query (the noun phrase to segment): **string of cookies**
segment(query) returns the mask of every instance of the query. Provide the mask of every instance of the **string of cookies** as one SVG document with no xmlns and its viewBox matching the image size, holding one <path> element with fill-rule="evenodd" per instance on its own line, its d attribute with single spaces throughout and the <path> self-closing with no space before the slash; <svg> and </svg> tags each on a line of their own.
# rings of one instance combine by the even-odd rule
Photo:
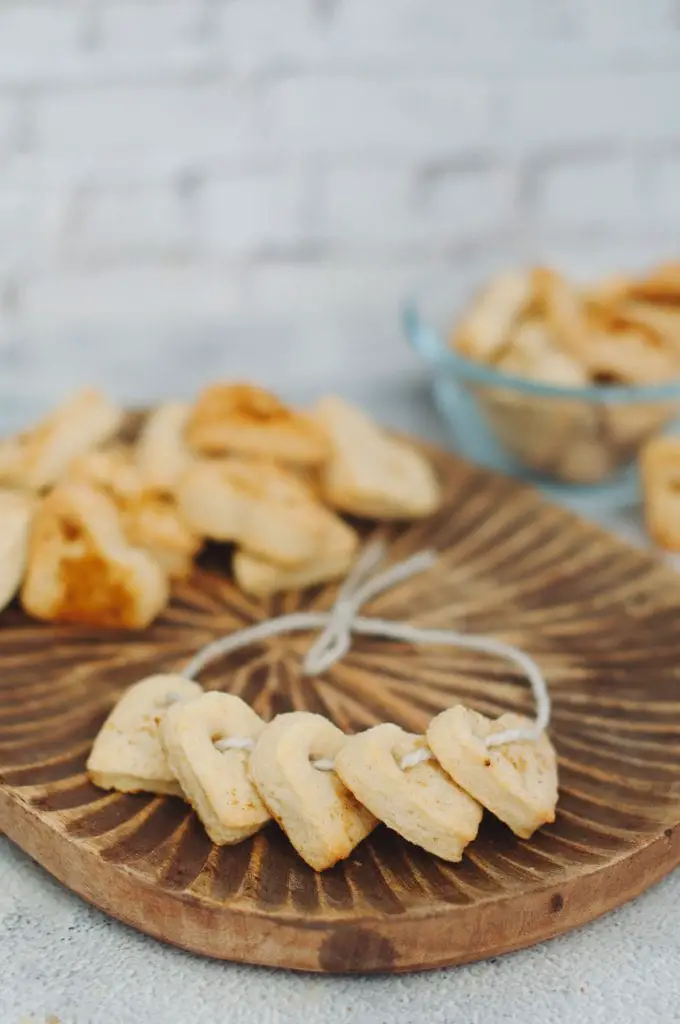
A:
<svg viewBox="0 0 680 1024">
<path fill-rule="evenodd" d="M 365 551 L 330 613 L 294 613 L 238 632 L 200 651 L 182 675 L 153 676 L 130 687 L 114 708 L 97 736 L 86 766 L 94 785 L 124 792 L 148 792 L 181 796 L 192 806 L 214 844 L 227 845 L 243 841 L 274 819 L 302 858 L 314 869 L 321 872 L 345 858 L 381 822 L 410 842 L 449 861 L 458 862 L 478 831 L 485 808 L 525 839 L 554 818 L 558 794 L 557 761 L 546 730 L 549 719 L 549 697 L 538 667 L 522 652 L 494 640 L 356 617 L 360 604 L 373 595 L 364 578 L 377 553 Z M 216 658 L 270 635 L 325 626 L 302 669 L 319 672 L 344 654 L 351 631 L 424 643 L 449 643 L 505 656 L 524 669 L 532 686 L 537 707 L 536 721 L 509 712 L 494 720 L 460 705 L 438 714 L 421 737 L 392 724 L 380 725 L 349 737 L 321 715 L 305 712 L 284 713 L 267 724 L 240 697 L 215 691 L 206 693 L 190 677 Z M 373 593 L 428 566 L 427 560 L 418 556 L 375 577 Z"/>
<path fill-rule="evenodd" d="M 173 581 L 186 579 L 206 540 L 233 544 L 232 575 L 238 587 L 256 597 L 344 577 L 358 549 L 358 533 L 344 515 L 379 520 L 410 520 L 428 516 L 441 505 L 441 489 L 433 468 L 419 451 L 381 429 L 365 413 L 337 396 L 324 397 L 311 411 L 293 410 L 268 391 L 250 385 L 221 383 L 206 387 L 193 403 L 166 403 L 149 414 L 134 442 L 121 440 L 125 412 L 99 391 L 87 389 L 67 399 L 35 427 L 0 442 L 0 611 L 18 594 L 25 612 L 39 619 L 118 628 L 144 629 L 161 613 L 170 599 Z"/>
<path fill-rule="evenodd" d="M 485 808 L 509 826 L 516 835 L 528 839 L 536 829 L 554 820 L 557 801 L 557 769 L 555 752 L 545 732 L 532 741 L 519 740 L 497 748 L 486 743 L 496 733 L 531 725 L 528 719 L 510 712 L 494 720 L 459 704 L 432 719 L 424 737 L 411 734 L 393 724 L 380 725 L 349 737 L 321 715 L 308 712 L 285 712 L 267 724 L 236 695 L 214 691 L 203 693 L 199 685 L 179 675 L 149 677 L 132 686 L 113 709 L 97 737 L 86 766 L 94 785 L 123 792 L 145 792 L 181 796 L 193 807 L 215 845 L 230 845 L 244 840 L 275 819 L 304 861 L 319 872 L 346 858 L 380 821 L 410 842 L 446 860 L 459 862 L 467 845 L 476 838 Z M 412 758 L 423 750 L 427 757 Z"/>
</svg>

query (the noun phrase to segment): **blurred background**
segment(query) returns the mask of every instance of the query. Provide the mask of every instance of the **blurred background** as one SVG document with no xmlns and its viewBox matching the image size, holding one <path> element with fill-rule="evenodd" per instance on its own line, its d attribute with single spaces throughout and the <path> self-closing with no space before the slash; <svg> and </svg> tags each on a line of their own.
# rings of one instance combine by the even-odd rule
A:
<svg viewBox="0 0 680 1024">
<path fill-rule="evenodd" d="M 579 275 L 637 267 L 677 254 L 680 237 L 680 0 L 306 0 L 1 0 L 0 15 L 0 392 L 5 421 L 80 382 L 98 382 L 131 401 L 192 389 L 210 377 L 248 375 L 292 393 L 362 381 L 397 381 L 420 372 L 399 331 L 399 304 L 424 274 L 450 274 L 452 317 L 465 290 L 499 265 L 538 259 Z"/>
</svg>

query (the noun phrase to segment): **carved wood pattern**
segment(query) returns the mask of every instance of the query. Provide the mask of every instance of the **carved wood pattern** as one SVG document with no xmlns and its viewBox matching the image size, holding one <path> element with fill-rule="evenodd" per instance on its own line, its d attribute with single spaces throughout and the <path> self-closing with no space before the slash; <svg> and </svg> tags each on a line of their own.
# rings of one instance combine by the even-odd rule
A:
<svg viewBox="0 0 680 1024">
<path fill-rule="evenodd" d="M 547 674 L 554 705 L 552 735 L 560 757 L 561 795 L 557 821 L 525 843 L 488 816 L 460 866 L 445 864 L 380 827 L 346 862 L 319 876 L 306 867 L 274 825 L 237 847 L 214 848 L 191 810 L 178 799 L 102 793 L 89 782 L 83 769 L 92 740 L 122 689 L 149 673 L 179 670 L 199 647 L 218 636 L 285 611 L 330 607 L 336 588 L 324 587 L 257 602 L 238 592 L 228 579 L 228 551 L 209 550 L 189 582 L 177 587 L 169 612 L 144 634 L 108 633 L 37 624 L 12 607 L 0 619 L 0 828 L 65 884 L 109 913 L 159 938 L 210 956 L 299 969 L 330 971 L 402 971 L 467 961 L 534 943 L 589 920 L 639 893 L 680 862 L 680 589 L 671 572 L 565 512 L 544 503 L 532 490 L 438 454 L 448 493 L 443 510 L 428 523 L 378 528 L 396 559 L 430 545 L 442 554 L 435 572 L 407 582 L 372 602 L 366 614 L 490 634 L 527 649 Z M 283 636 L 233 654 L 204 672 L 204 685 L 237 693 L 265 717 L 301 707 L 325 714 L 347 732 L 390 720 L 418 732 L 441 709 L 461 700 L 487 714 L 532 709 L 529 687 L 507 664 L 476 653 L 357 638 L 344 661 L 316 680 L 300 676 L 299 667 L 309 636 Z"/>
</svg>

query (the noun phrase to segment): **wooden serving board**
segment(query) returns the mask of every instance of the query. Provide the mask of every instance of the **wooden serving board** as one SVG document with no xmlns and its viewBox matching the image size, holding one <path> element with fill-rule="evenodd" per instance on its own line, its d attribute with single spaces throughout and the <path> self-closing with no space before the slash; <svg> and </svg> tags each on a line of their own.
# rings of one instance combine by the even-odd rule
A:
<svg viewBox="0 0 680 1024">
<path fill-rule="evenodd" d="M 532 491 L 441 454 L 436 457 L 448 488 L 444 509 L 430 522 L 384 530 L 395 559 L 431 545 L 442 553 L 437 568 L 374 600 L 367 614 L 497 636 L 530 652 L 546 672 L 554 704 L 552 735 L 560 757 L 561 796 L 556 823 L 523 842 L 488 816 L 460 866 L 448 865 L 381 828 L 345 862 L 319 876 L 306 867 L 274 825 L 238 847 L 214 848 L 193 813 L 178 799 L 103 793 L 88 782 L 83 768 L 92 740 L 121 690 L 149 673 L 180 670 L 190 656 L 209 640 L 284 611 L 330 607 L 336 588 L 328 587 L 258 603 L 237 592 L 227 579 L 227 552 L 212 551 L 159 623 L 139 636 L 36 624 L 14 608 L 0 617 L 0 828 L 64 884 L 113 916 L 155 937 L 208 956 L 288 968 L 332 972 L 404 971 L 465 962 L 523 947 L 583 924 L 642 892 L 680 862 L 680 588 L 670 571 L 543 501 Z M 283 636 L 232 655 L 206 672 L 205 685 L 239 694 L 265 717 L 300 707 L 326 714 L 347 732 L 388 720 L 421 732 L 433 714 L 459 700 L 493 716 L 507 709 L 532 710 L 528 686 L 507 664 L 470 652 L 358 638 L 344 660 L 320 678 L 302 678 L 299 663 L 310 637 Z"/>
</svg>

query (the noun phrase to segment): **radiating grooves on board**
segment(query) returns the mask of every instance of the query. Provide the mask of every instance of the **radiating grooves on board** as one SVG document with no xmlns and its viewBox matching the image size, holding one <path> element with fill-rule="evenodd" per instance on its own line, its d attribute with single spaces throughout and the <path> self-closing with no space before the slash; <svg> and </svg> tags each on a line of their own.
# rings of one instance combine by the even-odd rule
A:
<svg viewBox="0 0 680 1024">
<path fill-rule="evenodd" d="M 84 767 L 91 742 L 112 703 L 126 686 L 151 672 L 177 670 L 206 642 L 274 615 L 331 607 L 336 588 L 320 587 L 259 603 L 235 590 L 224 574 L 226 554 L 209 549 L 191 579 L 177 586 L 169 613 L 144 635 L 107 634 L 95 639 L 87 630 L 36 625 L 12 608 L 0 633 L 0 783 L 51 827 L 93 850 L 107 863 L 152 880 L 170 897 L 292 919 L 349 922 L 356 918 L 398 918 L 416 908 L 445 908 L 450 912 L 560 883 L 572 873 L 592 871 L 623 857 L 680 820 L 680 599 L 669 574 L 646 558 L 619 545 L 512 483 L 441 459 L 450 468 L 447 505 L 429 522 L 361 528 L 365 536 L 385 537 L 395 560 L 427 547 L 440 553 L 436 567 L 374 600 L 365 613 L 503 638 L 532 652 L 547 674 L 553 701 L 552 731 L 560 761 L 562 794 L 556 822 L 523 843 L 487 814 L 477 839 L 460 865 L 445 864 L 380 827 L 345 861 L 320 876 L 307 869 L 275 824 L 236 847 L 214 848 L 192 811 L 178 799 L 103 793 L 88 782 Z M 318 678 L 303 677 L 299 665 L 311 638 L 298 635 L 252 645 L 206 668 L 201 680 L 208 688 L 237 693 L 267 719 L 285 711 L 306 709 L 329 717 L 348 733 L 391 719 L 414 731 L 423 730 L 432 716 L 459 700 L 491 716 L 507 710 L 531 711 L 531 697 L 523 676 L 506 661 L 464 649 L 414 646 L 359 636 L 343 661 Z"/>
</svg>

